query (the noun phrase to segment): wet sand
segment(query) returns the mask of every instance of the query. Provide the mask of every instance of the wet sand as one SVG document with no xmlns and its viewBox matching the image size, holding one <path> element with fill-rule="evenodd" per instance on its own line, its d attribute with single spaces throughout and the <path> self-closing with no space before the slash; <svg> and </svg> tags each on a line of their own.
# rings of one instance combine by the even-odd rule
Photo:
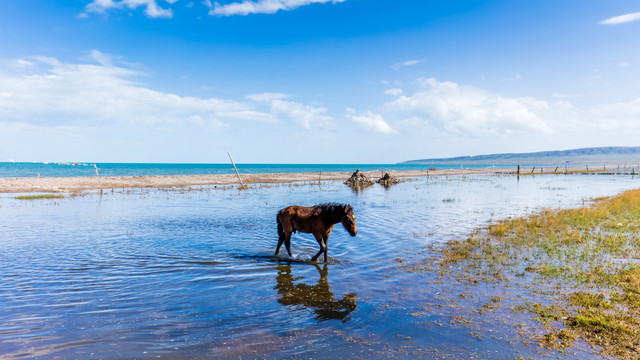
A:
<svg viewBox="0 0 640 360">
<path fill-rule="evenodd" d="M 26 193 L 33 192 L 56 193 L 79 193 L 84 191 L 104 189 L 141 188 L 182 188 L 191 186 L 226 185 L 240 185 L 237 176 L 233 175 L 191 175 L 159 176 L 127 176 L 105 177 L 52 177 L 30 178 L 0 178 L 0 193 Z M 340 180 L 345 181 L 351 176 L 351 172 L 329 172 L 325 173 L 281 173 L 259 174 L 240 174 L 243 184 L 281 183 L 331 181 Z M 401 179 L 426 176 L 439 176 L 485 174 L 515 174 L 517 169 L 502 168 L 495 169 L 434 170 L 394 171 L 389 172 L 391 176 Z M 364 172 L 372 181 L 378 179 L 383 175 L 378 171 Z"/>
</svg>

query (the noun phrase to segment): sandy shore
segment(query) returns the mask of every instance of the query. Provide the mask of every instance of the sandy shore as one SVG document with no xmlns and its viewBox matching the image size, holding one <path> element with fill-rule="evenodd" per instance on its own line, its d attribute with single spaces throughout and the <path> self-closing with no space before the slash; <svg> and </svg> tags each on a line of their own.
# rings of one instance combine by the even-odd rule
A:
<svg viewBox="0 0 640 360">
<path fill-rule="evenodd" d="M 190 186 L 223 185 L 239 185 L 238 179 L 235 175 L 188 175 L 166 176 L 129 176 L 107 177 L 58 177 L 36 178 L 0 178 L 0 193 L 23 193 L 34 192 L 57 193 L 79 193 L 84 191 L 101 189 L 138 188 L 182 188 Z M 340 180 L 345 181 L 351 176 L 351 172 L 331 172 L 327 173 L 284 173 L 262 174 L 240 174 L 244 184 L 272 183 L 284 183 L 314 181 L 325 181 Z M 397 178 L 406 178 L 428 176 L 487 174 L 515 174 L 515 169 L 471 169 L 467 170 L 402 171 L 391 171 L 390 175 Z M 380 171 L 364 172 L 368 177 L 374 181 L 381 177 Z"/>
</svg>

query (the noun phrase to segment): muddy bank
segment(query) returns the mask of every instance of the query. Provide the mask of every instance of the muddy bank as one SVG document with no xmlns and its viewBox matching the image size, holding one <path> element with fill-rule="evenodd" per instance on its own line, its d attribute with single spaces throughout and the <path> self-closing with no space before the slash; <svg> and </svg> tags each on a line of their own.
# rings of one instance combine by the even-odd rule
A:
<svg viewBox="0 0 640 360">
<path fill-rule="evenodd" d="M 0 178 L 0 193 L 52 192 L 59 193 L 77 193 L 90 190 L 128 188 L 182 188 L 192 186 L 223 185 L 230 185 L 239 184 L 238 178 L 234 175 L 177 175 L 175 176 L 137 176 L 99 177 L 60 177 L 38 178 Z M 351 172 L 331 172 L 327 173 L 281 173 L 259 174 L 240 174 L 244 184 L 272 183 L 315 182 L 345 180 L 351 176 Z M 391 172 L 391 175 L 396 178 L 406 178 L 428 176 L 462 175 L 481 174 L 515 174 L 516 169 L 486 169 L 450 170 L 427 170 L 404 171 Z M 377 178 L 381 176 L 380 171 L 362 172 L 371 178 Z"/>
</svg>

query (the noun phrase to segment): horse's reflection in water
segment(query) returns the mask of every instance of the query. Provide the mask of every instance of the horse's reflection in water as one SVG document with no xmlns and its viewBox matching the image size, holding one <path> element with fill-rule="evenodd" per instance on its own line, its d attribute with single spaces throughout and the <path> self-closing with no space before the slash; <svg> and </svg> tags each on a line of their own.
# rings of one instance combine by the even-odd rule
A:
<svg viewBox="0 0 640 360">
<path fill-rule="evenodd" d="M 335 300 L 334 295 L 330 290 L 330 286 L 327 278 L 328 270 L 326 263 L 321 269 L 317 264 L 315 266 L 319 273 L 320 277 L 316 285 L 309 285 L 302 283 L 294 283 L 298 278 L 294 278 L 291 273 L 291 265 L 282 264 L 278 266 L 277 284 L 275 288 L 281 296 L 277 301 L 284 305 L 301 305 L 308 308 L 311 308 L 316 315 L 316 320 L 322 321 L 332 319 L 337 319 L 345 322 L 350 319 L 346 317 L 357 308 L 355 293 L 346 294 L 341 300 Z"/>
</svg>

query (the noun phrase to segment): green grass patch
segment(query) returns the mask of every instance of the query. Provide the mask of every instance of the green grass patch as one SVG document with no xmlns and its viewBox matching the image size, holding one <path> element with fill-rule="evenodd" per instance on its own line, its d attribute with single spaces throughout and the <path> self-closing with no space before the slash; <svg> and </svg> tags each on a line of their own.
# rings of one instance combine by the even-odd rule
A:
<svg viewBox="0 0 640 360">
<path fill-rule="evenodd" d="M 640 358 L 640 190 L 632 190 L 611 198 L 599 198 L 578 209 L 545 210 L 527 217 L 503 220 L 479 230 L 466 240 L 451 241 L 437 251 L 436 257 L 442 276 L 453 275 L 457 280 L 471 285 L 479 283 L 502 283 L 510 287 L 521 282 L 528 284 L 517 291 L 526 291 L 535 302 L 523 296 L 520 305 L 511 307 L 513 311 L 533 314 L 547 331 L 538 341 L 542 345 L 551 348 L 565 348 L 579 337 L 599 348 L 603 355 L 624 358 Z M 552 324 L 560 324 L 561 329 L 552 328 Z"/>
<path fill-rule="evenodd" d="M 16 196 L 15 198 L 19 200 L 28 200 L 47 199 L 57 199 L 64 198 L 64 195 L 56 194 L 41 194 L 39 195 L 26 195 Z"/>
</svg>

